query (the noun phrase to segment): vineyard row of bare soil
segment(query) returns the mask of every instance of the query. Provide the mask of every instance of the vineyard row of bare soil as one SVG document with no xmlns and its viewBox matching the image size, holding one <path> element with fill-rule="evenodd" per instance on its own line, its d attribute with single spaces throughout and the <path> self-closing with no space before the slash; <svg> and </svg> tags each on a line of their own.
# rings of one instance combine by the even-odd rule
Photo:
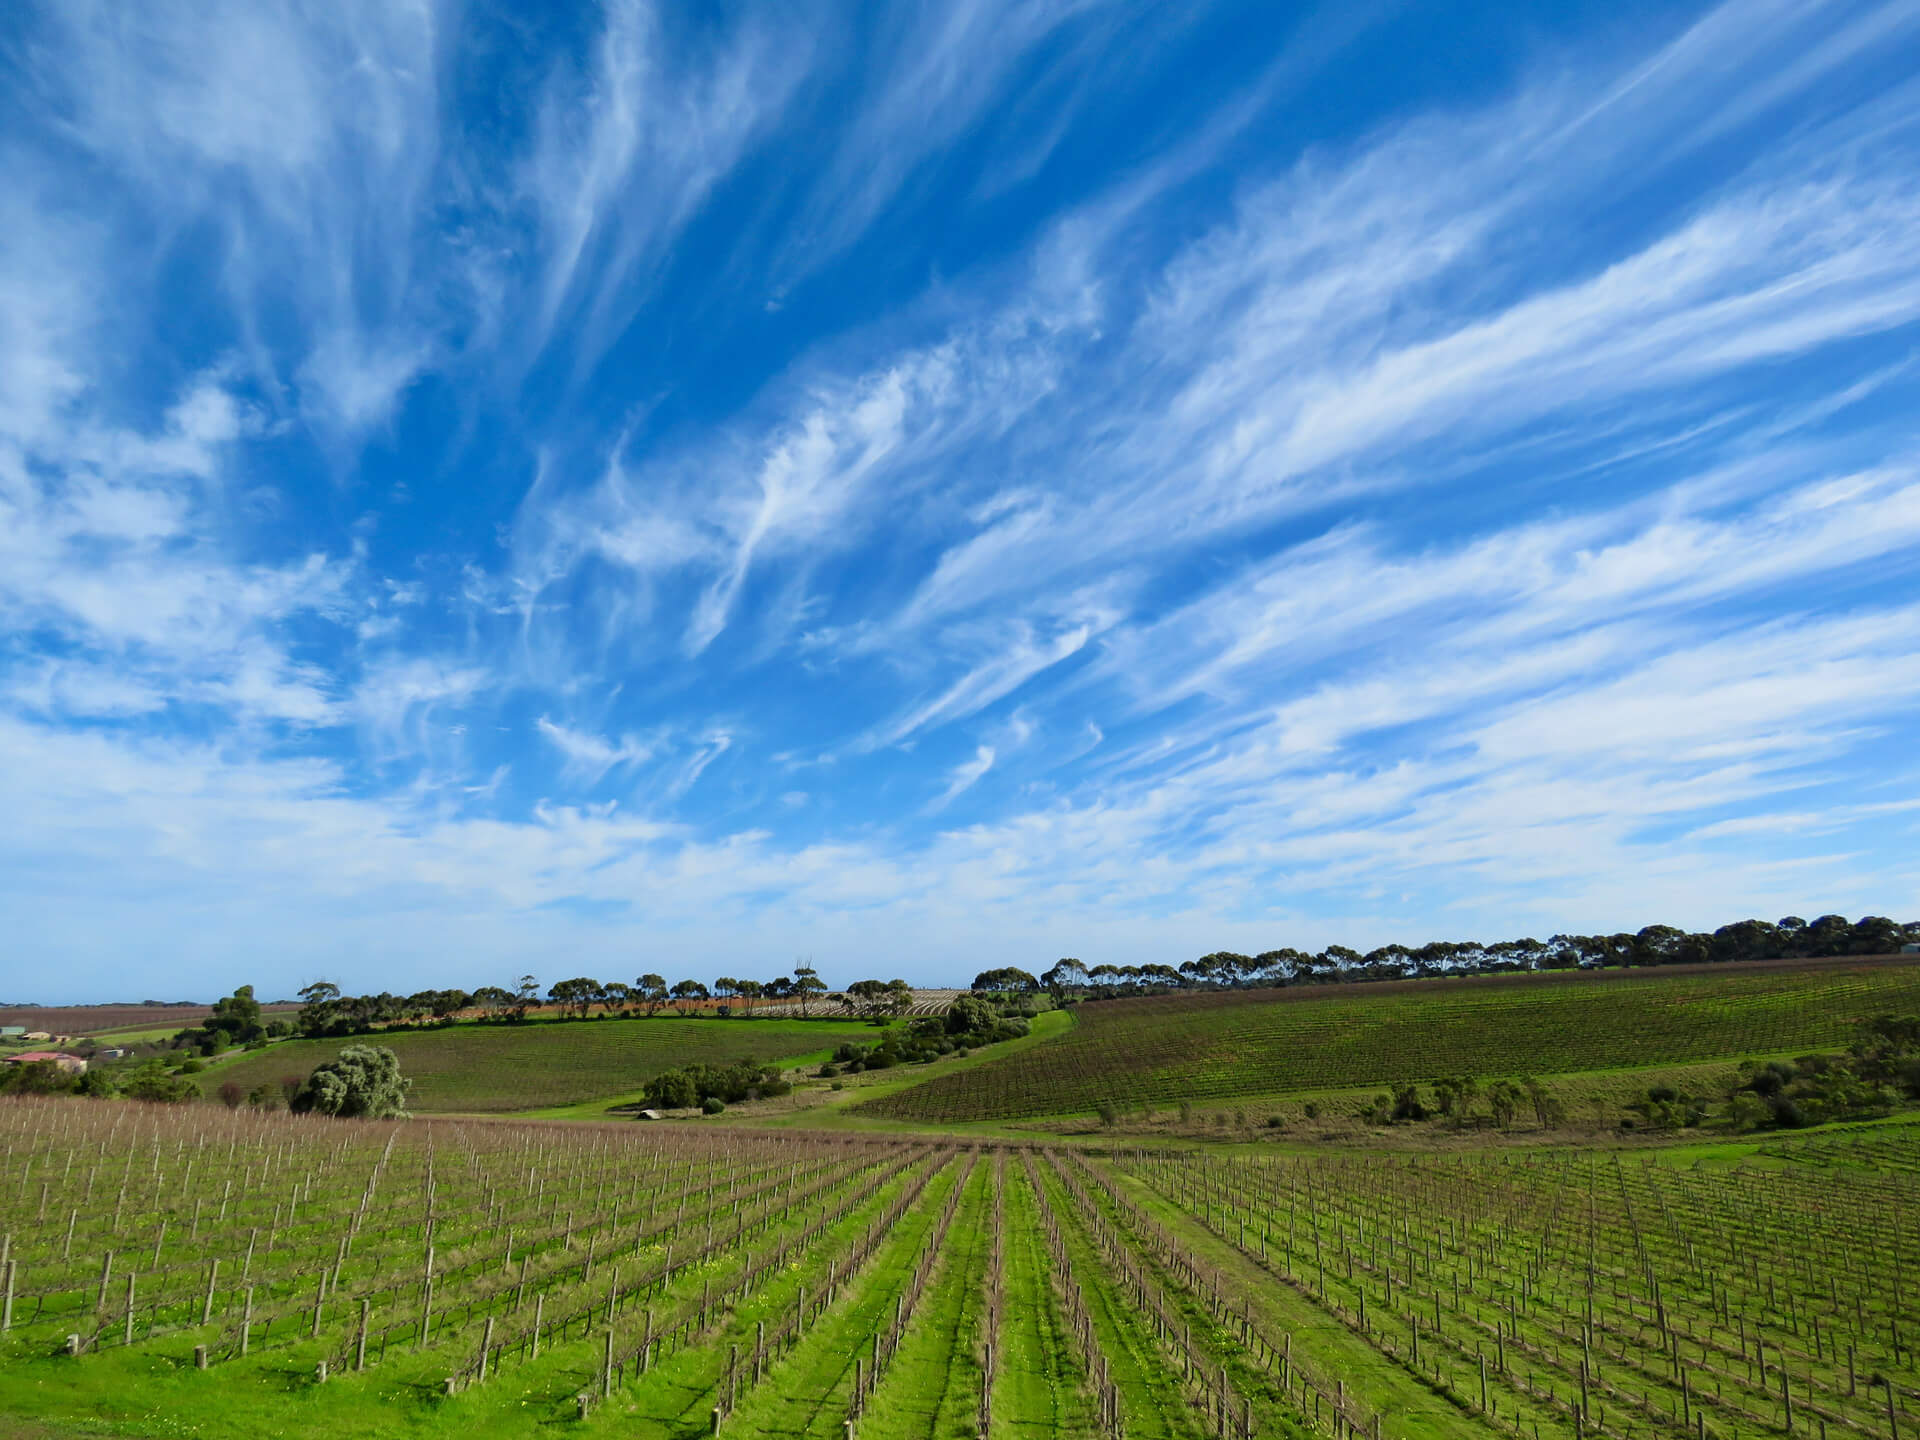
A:
<svg viewBox="0 0 1920 1440">
<path fill-rule="evenodd" d="M 18 1100 L 0 1104 L 0 1421 L 130 1426 L 159 1410 L 208 1437 L 269 1432 L 524 1434 L 542 1424 L 593 1433 L 907 1437 L 1064 1435 L 1422 1440 L 1485 1434 L 1528 1440 L 1756 1440 L 1920 1435 L 1920 1127 L 1894 1126 L 1777 1142 L 1741 1164 L 1693 1165 L 1645 1154 L 1258 1156 L 1167 1149 L 1000 1148 L 932 1140 L 655 1126 L 606 1129 L 477 1122 L 348 1122 L 112 1103 Z"/>
</svg>

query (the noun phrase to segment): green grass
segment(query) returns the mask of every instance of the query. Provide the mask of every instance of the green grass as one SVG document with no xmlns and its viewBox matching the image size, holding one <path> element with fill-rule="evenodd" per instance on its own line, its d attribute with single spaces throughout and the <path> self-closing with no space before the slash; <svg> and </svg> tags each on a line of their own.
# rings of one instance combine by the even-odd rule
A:
<svg viewBox="0 0 1920 1440">
<path fill-rule="evenodd" d="M 726 1429 L 746 1435 L 818 1437 L 822 1440 L 843 1440 L 846 1412 L 851 1393 L 855 1359 L 869 1357 L 871 1337 L 886 1325 L 952 1186 L 961 1183 L 965 1160 L 950 1159 L 861 1272 L 843 1290 L 843 1296 L 770 1371 L 766 1382 L 741 1400 Z"/>
<path fill-rule="evenodd" d="M 901 1343 L 858 1425 L 863 1440 L 923 1440 L 928 1437 L 967 1434 L 977 1407 L 981 1374 L 977 1346 L 972 1342 L 982 1306 L 981 1279 L 988 1255 L 987 1212 L 992 1180 L 992 1163 L 975 1165 L 946 1238 L 938 1268 L 921 1297 Z"/>
<path fill-rule="evenodd" d="M 1487 1077 L 1596 1071 L 1840 1047 L 1863 1017 L 1920 1009 L 1920 962 L 1878 961 L 1717 967 L 1709 971 L 1583 973 L 1206 993 L 1081 1004 L 1073 1029 L 1005 1056 L 861 1102 L 857 1114 L 901 1121 L 956 1123 L 1090 1113 L 1106 1102 L 1127 1110 L 1381 1084 L 1465 1072 Z"/>
<path fill-rule="evenodd" d="M 1189 1403 L 1182 1377 L 1103 1263 L 1068 1194 L 1044 1166 L 1038 1171 L 1041 1185 L 1059 1222 L 1074 1277 L 1082 1291 L 1102 1356 L 1120 1393 L 1126 1434 L 1146 1440 L 1202 1440 L 1206 1432 Z"/>
<path fill-rule="evenodd" d="M 1060 1435 L 1092 1434 L 1096 1415 L 1081 1374 L 1071 1360 L 1066 1337 L 1048 1279 L 1051 1267 L 1032 1193 L 1022 1167 L 1014 1161 L 1007 1166 L 1005 1308 L 1001 1337 L 1002 1351 L 995 1391 L 994 1427 L 996 1434 L 1033 1440 Z"/>
<path fill-rule="evenodd" d="M 744 1021 L 666 1018 L 530 1023 L 519 1026 L 470 1024 L 338 1039 L 288 1041 L 216 1061 L 197 1077 L 203 1093 L 211 1097 L 229 1079 L 249 1088 L 290 1075 L 303 1075 L 350 1043 L 391 1047 L 413 1085 L 409 1105 L 417 1113 L 509 1113 L 571 1108 L 570 1119 L 638 1094 L 639 1087 L 661 1071 L 694 1062 L 723 1063 L 749 1057 L 761 1063 L 786 1063 L 825 1052 L 847 1040 L 870 1043 L 879 1032 L 861 1023 L 774 1019 Z"/>
</svg>

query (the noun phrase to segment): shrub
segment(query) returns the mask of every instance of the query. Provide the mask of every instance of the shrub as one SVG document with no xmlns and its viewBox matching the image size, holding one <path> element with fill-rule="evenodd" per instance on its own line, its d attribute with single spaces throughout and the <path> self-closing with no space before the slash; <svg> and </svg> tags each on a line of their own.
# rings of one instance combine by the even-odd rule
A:
<svg viewBox="0 0 1920 1440">
<path fill-rule="evenodd" d="M 1315 1102 L 1309 1101 L 1303 1107 L 1303 1113 L 1308 1120 L 1317 1120 L 1320 1115 L 1320 1106 Z"/>
<path fill-rule="evenodd" d="M 700 1107 L 703 1114 L 711 1116 L 720 1114 L 727 1108 L 726 1103 L 717 1096 L 710 1095 L 704 1099 Z"/>
<path fill-rule="evenodd" d="M 191 1081 L 179 1076 L 168 1074 L 156 1059 L 143 1065 L 130 1076 L 123 1085 L 123 1093 L 131 1098 L 152 1103 L 186 1103 L 198 1098 L 198 1089 Z"/>
<path fill-rule="evenodd" d="M 1098 1115 L 1102 1125 L 1112 1127 L 1117 1121 L 1117 1110 L 1111 1101 L 1102 1101 L 1098 1107 Z"/>
<path fill-rule="evenodd" d="M 336 1059 L 315 1067 L 288 1106 L 297 1113 L 315 1113 L 344 1118 L 388 1118 L 405 1115 L 405 1095 L 411 1083 L 400 1074 L 397 1056 L 389 1048 L 361 1045 L 343 1047 Z"/>
<path fill-rule="evenodd" d="M 217 1093 L 223 1104 L 230 1109 L 237 1109 L 246 1097 L 246 1089 L 237 1081 L 229 1079 L 221 1083 Z"/>
</svg>

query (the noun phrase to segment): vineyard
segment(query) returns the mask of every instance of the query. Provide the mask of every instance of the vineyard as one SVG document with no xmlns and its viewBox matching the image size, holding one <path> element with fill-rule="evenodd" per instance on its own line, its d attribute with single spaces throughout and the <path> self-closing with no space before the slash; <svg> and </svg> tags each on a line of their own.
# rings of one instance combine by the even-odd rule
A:
<svg viewBox="0 0 1920 1440">
<path fill-rule="evenodd" d="M 876 1031 L 860 1022 L 837 1021 L 681 1019 L 665 1017 L 564 1023 L 534 1022 L 518 1026 L 465 1024 L 442 1028 L 383 1031 L 368 1041 L 395 1050 L 404 1073 L 415 1081 L 407 1103 L 416 1113 L 494 1113 L 573 1104 L 635 1092 L 659 1072 L 694 1062 L 728 1064 L 745 1056 L 769 1064 L 830 1050 L 845 1041 L 871 1042 Z M 289 1040 L 211 1067 L 199 1079 L 208 1096 L 229 1080 L 247 1088 L 291 1074 L 304 1075 L 317 1064 L 335 1057 L 346 1040 Z"/>
<path fill-rule="evenodd" d="M 1855 1022 L 1878 1014 L 1920 1012 L 1920 962 L 1896 961 L 1763 965 L 1684 972 L 1601 972 L 1207 993 L 1094 1002 L 1076 1007 L 1076 1025 L 1052 1040 L 869 1102 L 860 1113 L 938 1123 L 1089 1113 L 1106 1104 L 1122 1109 L 1394 1082 L 1462 1072 L 1488 1077 L 1575 1072 L 1843 1047 Z"/>
<path fill-rule="evenodd" d="M 1508 1157 L 1242 1157 L 1173 1150 L 1101 1152 L 674 1127 L 581 1128 L 475 1122 L 342 1122 L 213 1110 L 21 1100 L 1 1106 L 0 1418 L 140 1429 L 158 1408 L 191 1434 L 528 1434 L 535 1426 L 653 1435 L 1299 1437 L 1381 1440 L 1488 1434 L 1538 1440 L 1913 1436 L 1920 1425 L 1920 1126 L 1775 1141 L 1745 1164 L 1711 1167 L 1587 1152 Z"/>
</svg>

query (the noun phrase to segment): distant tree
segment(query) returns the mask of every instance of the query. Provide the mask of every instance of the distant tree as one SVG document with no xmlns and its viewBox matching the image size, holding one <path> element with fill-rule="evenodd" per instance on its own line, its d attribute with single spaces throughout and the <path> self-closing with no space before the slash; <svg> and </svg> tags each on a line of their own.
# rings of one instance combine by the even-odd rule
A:
<svg viewBox="0 0 1920 1440">
<path fill-rule="evenodd" d="M 511 1012 L 516 1002 L 514 994 L 499 986 L 484 986 L 471 994 L 470 1003 L 481 1009 L 486 1016 L 497 1019 L 505 1016 Z"/>
<path fill-rule="evenodd" d="M 723 976 L 716 979 L 713 986 L 713 994 L 723 999 L 730 999 L 739 992 L 739 981 L 732 977 Z"/>
<path fill-rule="evenodd" d="M 1709 944 L 1711 958 L 1716 961 L 1737 962 L 1765 958 L 1777 953 L 1781 946 L 1781 933 L 1777 927 L 1757 919 L 1748 919 L 1721 927 L 1713 932 Z"/>
<path fill-rule="evenodd" d="M 1848 954 L 1853 928 L 1844 916 L 1837 914 L 1819 916 L 1807 925 L 1804 935 L 1810 955 L 1820 957 Z"/>
<path fill-rule="evenodd" d="M 635 983 L 635 997 L 644 1008 L 647 1017 L 652 1018 L 669 999 L 668 985 L 664 977 L 658 974 L 648 973 L 638 977 Z"/>
<path fill-rule="evenodd" d="M 523 1021 L 530 1010 L 537 1005 L 539 997 L 539 988 L 537 978 L 529 973 L 519 978 L 508 1015 L 509 1020 L 513 1023 L 519 1023 Z"/>
<path fill-rule="evenodd" d="M 792 987 L 792 992 L 798 1004 L 802 1019 L 808 1018 L 811 1003 L 818 997 L 824 995 L 829 987 L 820 980 L 814 968 L 808 965 L 796 966 Z"/>
<path fill-rule="evenodd" d="M 120 1091 L 129 1098 L 150 1103 L 187 1103 L 199 1098 L 199 1091 L 193 1081 L 185 1076 L 169 1074 L 155 1058 L 144 1063 L 125 1078 Z"/>
<path fill-rule="evenodd" d="M 748 979 L 739 981 L 738 986 L 739 995 L 743 1003 L 743 1010 L 747 1016 L 751 1017 L 754 1005 L 758 1001 L 765 995 L 765 986 L 760 982 Z"/>
<path fill-rule="evenodd" d="M 673 984 L 670 993 L 676 1009 L 683 1017 L 693 1015 L 700 1008 L 698 1002 L 709 997 L 709 990 L 702 982 L 688 979 Z"/>
<path fill-rule="evenodd" d="M 897 1017 L 904 1017 L 911 1013 L 914 1002 L 914 993 L 904 980 L 896 978 L 887 982 L 886 993 L 889 1013 Z"/>
<path fill-rule="evenodd" d="M 1526 1093 L 1515 1081 L 1501 1080 L 1490 1086 L 1487 1093 L 1490 1108 L 1497 1123 L 1502 1130 L 1509 1129 L 1521 1104 L 1527 1098 Z"/>
<path fill-rule="evenodd" d="M 401 1075 L 396 1055 L 385 1047 L 354 1045 L 340 1050 L 338 1057 L 315 1068 L 292 1100 L 290 1108 L 299 1113 L 316 1113 L 345 1118 L 389 1118 L 405 1114 L 405 1097 L 411 1083 Z"/>
<path fill-rule="evenodd" d="M 999 1017 L 990 1002 L 971 994 L 957 997 L 948 1008 L 943 1021 L 948 1034 L 956 1035 L 990 1031 Z"/>
<path fill-rule="evenodd" d="M 246 1088 L 237 1081 L 231 1079 L 221 1082 L 218 1088 L 218 1095 L 223 1104 L 230 1109 L 237 1109 L 243 1102 L 246 1096 Z"/>
<path fill-rule="evenodd" d="M 1903 927 L 1884 916 L 1866 916 L 1853 923 L 1848 941 L 1850 953 L 1864 955 L 1897 953 L 1905 938 Z"/>
<path fill-rule="evenodd" d="M 50 1095 L 71 1093 L 76 1087 L 76 1079 L 64 1072 L 54 1061 L 31 1061 L 10 1064 L 0 1068 L 0 1092 L 24 1095 Z"/>
<path fill-rule="evenodd" d="M 970 988 L 975 993 L 1015 993 L 1030 994 L 1042 989 L 1041 981 L 1029 973 L 1016 967 L 1000 967 L 982 972 L 975 977 Z"/>
<path fill-rule="evenodd" d="M 449 1020 L 472 1003 L 474 998 L 462 989 L 451 988 L 431 991 L 430 1011 L 436 1020 Z"/>
<path fill-rule="evenodd" d="M 622 1014 L 626 1013 L 628 1006 L 633 1002 L 634 992 L 629 986 L 621 982 L 609 982 L 604 987 L 604 1002 Z"/>
<path fill-rule="evenodd" d="M 1536 1077 L 1526 1075 L 1520 1082 L 1534 1110 L 1537 1122 L 1544 1128 L 1555 1128 L 1565 1123 L 1566 1115 L 1564 1103 Z"/>
<path fill-rule="evenodd" d="M 1329 945 L 1321 953 L 1320 957 L 1323 968 L 1338 973 L 1349 971 L 1361 963 L 1362 957 L 1358 952 L 1348 947 L 1339 945 Z"/>
<path fill-rule="evenodd" d="M 1078 958 L 1064 957 L 1039 977 L 1042 986 L 1057 996 L 1086 988 L 1091 981 L 1086 968 Z"/>
<path fill-rule="evenodd" d="M 252 985 L 241 985 L 229 996 L 217 1001 L 202 1027 L 220 1035 L 228 1046 L 244 1045 L 265 1037 L 265 1029 L 261 1019 L 261 1009 Z"/>
<path fill-rule="evenodd" d="M 674 1069 L 662 1073 L 647 1083 L 644 1093 L 650 1105 L 659 1108 L 681 1109 L 693 1107 L 699 1100 L 693 1080 L 684 1070 Z"/>
<path fill-rule="evenodd" d="M 327 1034 L 335 1023 L 342 990 L 336 985 L 325 980 L 312 983 L 296 992 L 304 1004 L 298 1014 L 298 1026 L 301 1033 L 308 1036 L 319 1036 Z"/>
<path fill-rule="evenodd" d="M 576 1013 L 578 1018 L 585 1019 L 596 1001 L 605 992 L 601 982 L 590 978 L 580 977 L 555 983 L 548 991 L 547 1000 L 560 1008 L 563 1017 L 571 1011 Z"/>
<path fill-rule="evenodd" d="M 879 1021 L 889 1012 L 889 998 L 885 983 L 876 979 L 864 979 L 853 983 L 847 987 L 846 996 L 857 1013 L 870 1021 Z"/>
</svg>

